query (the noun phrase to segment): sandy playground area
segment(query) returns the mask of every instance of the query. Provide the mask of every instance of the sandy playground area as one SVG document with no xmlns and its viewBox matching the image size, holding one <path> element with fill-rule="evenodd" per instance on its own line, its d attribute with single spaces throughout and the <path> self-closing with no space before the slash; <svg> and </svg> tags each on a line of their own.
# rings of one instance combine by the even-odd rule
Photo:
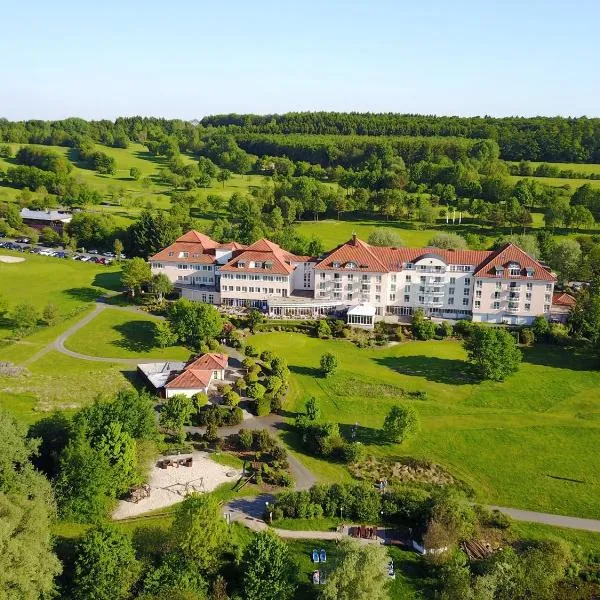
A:
<svg viewBox="0 0 600 600">
<path fill-rule="evenodd" d="M 12 256 L 2 255 L 0 255 L 0 262 L 7 263 L 17 263 L 24 262 L 26 258 Z"/>
<path fill-rule="evenodd" d="M 210 459 L 208 453 L 202 452 L 192 452 L 192 467 L 185 466 L 161 468 L 155 463 L 151 473 L 149 482 L 150 490 L 150 497 L 141 499 L 137 503 L 121 500 L 113 514 L 115 520 L 130 518 L 151 511 L 169 506 L 183 501 L 187 493 L 196 491 L 201 492 L 210 492 L 223 483 L 237 481 L 241 474 L 241 470 L 221 465 Z"/>
</svg>

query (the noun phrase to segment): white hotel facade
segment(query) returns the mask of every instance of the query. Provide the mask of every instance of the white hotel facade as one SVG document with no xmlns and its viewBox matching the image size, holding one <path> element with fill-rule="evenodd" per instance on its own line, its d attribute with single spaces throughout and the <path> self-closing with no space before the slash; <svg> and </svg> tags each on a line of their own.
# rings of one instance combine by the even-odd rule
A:
<svg viewBox="0 0 600 600">
<path fill-rule="evenodd" d="M 149 259 L 153 273 L 164 272 L 185 297 L 222 306 L 257 306 L 273 317 L 312 318 L 331 313 L 346 314 L 349 323 L 369 327 L 378 319 L 412 314 L 419 307 L 428 315 L 446 319 L 470 319 L 474 321 L 517 325 L 530 323 L 538 315 L 549 317 L 556 278 L 550 271 L 515 245 L 508 244 L 496 251 L 444 250 L 433 248 L 391 248 L 371 246 L 353 236 L 351 240 L 320 257 L 295 256 L 265 238 L 247 247 L 235 243 L 221 244 L 193 230 Z"/>
</svg>

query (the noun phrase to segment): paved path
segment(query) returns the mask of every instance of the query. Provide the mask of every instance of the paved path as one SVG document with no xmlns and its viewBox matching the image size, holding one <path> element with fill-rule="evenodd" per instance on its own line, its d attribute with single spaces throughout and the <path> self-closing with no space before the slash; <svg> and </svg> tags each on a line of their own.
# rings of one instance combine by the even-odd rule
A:
<svg viewBox="0 0 600 600">
<path fill-rule="evenodd" d="M 504 507 L 492 506 L 486 507 L 493 510 L 495 509 L 518 521 L 524 521 L 544 524 L 552 526 L 576 529 L 593 532 L 600 532 L 600 520 L 589 519 L 537 512 Z"/>
<path fill-rule="evenodd" d="M 115 363 L 133 366 L 145 362 L 159 362 L 166 359 L 143 360 L 132 358 L 103 357 L 88 355 L 73 351 L 65 347 L 66 340 L 80 329 L 88 324 L 102 312 L 106 309 L 118 310 L 146 315 L 149 315 L 135 306 L 120 306 L 107 304 L 107 297 L 102 297 L 97 299 L 93 311 L 88 314 L 61 334 L 54 340 L 38 351 L 32 356 L 22 363 L 22 367 L 37 361 L 49 352 L 55 350 L 70 357 L 82 360 L 97 362 Z"/>
</svg>

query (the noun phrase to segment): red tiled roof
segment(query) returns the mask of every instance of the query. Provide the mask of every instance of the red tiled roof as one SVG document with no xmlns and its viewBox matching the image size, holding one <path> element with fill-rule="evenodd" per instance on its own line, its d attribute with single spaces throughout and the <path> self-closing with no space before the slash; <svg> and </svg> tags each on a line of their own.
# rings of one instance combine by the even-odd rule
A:
<svg viewBox="0 0 600 600">
<path fill-rule="evenodd" d="M 481 264 L 475 272 L 475 276 L 482 277 L 505 278 L 509 279 L 520 278 L 547 281 L 556 281 L 556 277 L 538 262 L 514 244 L 508 243 L 497 251 L 492 253 L 490 257 Z M 519 263 L 521 270 L 521 275 L 510 275 L 508 268 L 509 263 Z M 532 269 L 533 273 L 531 277 L 527 277 L 526 273 L 526 269 Z M 501 272 L 497 271 L 496 267 L 503 268 Z"/>
<path fill-rule="evenodd" d="M 220 245 L 210 238 L 210 237 L 195 230 L 192 230 L 177 238 L 176 242 L 187 242 L 198 243 L 202 245 L 205 249 L 210 249 L 215 248 Z"/>
<path fill-rule="evenodd" d="M 290 266 L 292 262 L 305 262 L 305 257 L 299 257 L 283 249 L 275 243 L 264 238 L 252 244 L 221 268 L 220 271 L 229 271 L 253 273 L 263 273 L 283 275 L 288 275 L 294 271 L 294 267 Z M 256 262 L 272 262 L 272 268 L 250 268 L 249 263 Z M 239 266 L 240 261 L 244 263 L 244 266 Z"/>
<path fill-rule="evenodd" d="M 347 268 L 347 262 L 354 262 L 356 267 L 348 270 L 371 272 L 400 271 L 406 263 L 412 263 L 427 255 L 437 256 L 447 264 L 471 265 L 475 266 L 479 264 L 493 253 L 489 251 L 459 250 L 446 250 L 435 248 L 425 248 L 387 247 L 371 246 L 360 240 L 354 238 L 335 249 L 324 259 L 316 264 L 316 269 L 330 269 Z M 332 267 L 335 262 L 340 263 L 340 267 Z"/>
<path fill-rule="evenodd" d="M 199 232 L 192 230 L 180 237 L 171 245 L 152 256 L 149 260 L 160 261 L 166 261 L 170 262 L 177 261 L 185 263 L 192 263 L 211 264 L 215 262 L 214 249 L 219 245 L 209 237 Z M 188 257 L 179 256 L 184 253 L 188 253 Z"/>
<path fill-rule="evenodd" d="M 552 303 L 553 305 L 571 307 L 576 304 L 576 299 L 571 295 L 567 293 L 563 292 L 556 292 L 553 294 Z"/>
<path fill-rule="evenodd" d="M 228 358 L 227 354 L 209 353 L 203 355 L 186 366 L 182 372 L 165 385 L 166 388 L 173 389 L 192 389 L 203 388 L 209 385 L 214 370 L 226 369 L 228 362 Z"/>
</svg>

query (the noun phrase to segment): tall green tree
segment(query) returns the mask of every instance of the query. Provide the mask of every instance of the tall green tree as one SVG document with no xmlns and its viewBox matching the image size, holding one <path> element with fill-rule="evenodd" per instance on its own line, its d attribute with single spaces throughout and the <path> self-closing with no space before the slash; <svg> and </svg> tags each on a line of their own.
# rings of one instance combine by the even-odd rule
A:
<svg viewBox="0 0 600 600">
<path fill-rule="evenodd" d="M 506 329 L 480 326 L 473 328 L 469 336 L 464 342 L 464 346 L 468 354 L 468 359 L 479 377 L 495 381 L 502 381 L 514 372 L 518 371 L 522 356 L 514 337 Z"/>
<path fill-rule="evenodd" d="M 327 352 L 322 355 L 320 361 L 320 365 L 322 374 L 327 377 L 333 374 L 337 368 L 338 364 L 337 357 L 333 353 Z"/>
<path fill-rule="evenodd" d="M 137 257 L 126 261 L 125 261 L 122 267 L 121 279 L 122 283 L 128 290 L 131 296 L 134 297 L 141 290 L 142 286 L 149 282 L 152 277 L 150 266 L 144 259 Z"/>
<path fill-rule="evenodd" d="M 167 276 L 163 273 L 157 273 L 152 276 L 150 286 L 152 293 L 155 294 L 159 303 L 162 304 L 165 296 L 171 293 L 173 289 L 173 285 Z"/>
<path fill-rule="evenodd" d="M 51 526 L 55 518 L 55 505 L 50 485 L 43 475 L 35 470 L 30 461 L 36 451 L 37 441 L 25 438 L 25 429 L 7 413 L 0 410 L 0 595 L 8 600 L 36 600 L 42 597 L 50 597 L 54 589 L 54 577 L 60 573 L 62 566 L 52 551 Z"/>
<path fill-rule="evenodd" d="M 406 406 L 396 405 L 391 408 L 385 418 L 382 430 L 383 437 L 389 442 L 400 443 L 404 442 L 407 438 L 415 434 L 418 427 L 418 417 L 416 411 L 410 406 Z"/>
<path fill-rule="evenodd" d="M 166 399 L 161 408 L 160 415 L 160 424 L 167 430 L 181 443 L 185 440 L 185 435 L 184 426 L 189 420 L 194 410 L 193 402 L 191 398 L 183 394 L 178 394 Z"/>
<path fill-rule="evenodd" d="M 214 306 L 199 302 L 194 302 L 183 297 L 170 305 L 167 317 L 172 329 L 178 340 L 182 343 L 192 347 L 196 347 L 219 335 L 223 328 L 223 321 L 219 312 Z"/>
<path fill-rule="evenodd" d="M 130 537 L 127 533 L 120 531 L 111 525 L 102 525 L 87 532 L 77 547 L 71 596 L 76 600 L 123 600 L 131 597 L 131 589 L 139 577 L 140 569 Z"/>
<path fill-rule="evenodd" d="M 243 583 L 243 596 L 245 600 L 290 600 L 294 595 L 296 584 L 296 568 L 290 556 L 287 545 L 272 533 L 268 531 L 257 534 L 247 546 L 244 553 L 242 563 Z"/>
<path fill-rule="evenodd" d="M 382 545 L 365 545 L 353 540 L 343 539 L 336 550 L 340 557 L 334 569 L 328 576 L 322 591 L 322 600 L 389 600 L 387 569 L 388 559 L 386 550 Z"/>
<path fill-rule="evenodd" d="M 228 535 L 227 525 L 221 513 L 221 507 L 219 502 L 213 494 L 202 494 L 192 493 L 177 508 L 171 530 L 171 537 L 174 547 L 178 549 L 187 557 L 194 562 L 199 569 L 205 571 L 213 570 L 218 565 L 220 557 L 226 548 Z"/>
</svg>

